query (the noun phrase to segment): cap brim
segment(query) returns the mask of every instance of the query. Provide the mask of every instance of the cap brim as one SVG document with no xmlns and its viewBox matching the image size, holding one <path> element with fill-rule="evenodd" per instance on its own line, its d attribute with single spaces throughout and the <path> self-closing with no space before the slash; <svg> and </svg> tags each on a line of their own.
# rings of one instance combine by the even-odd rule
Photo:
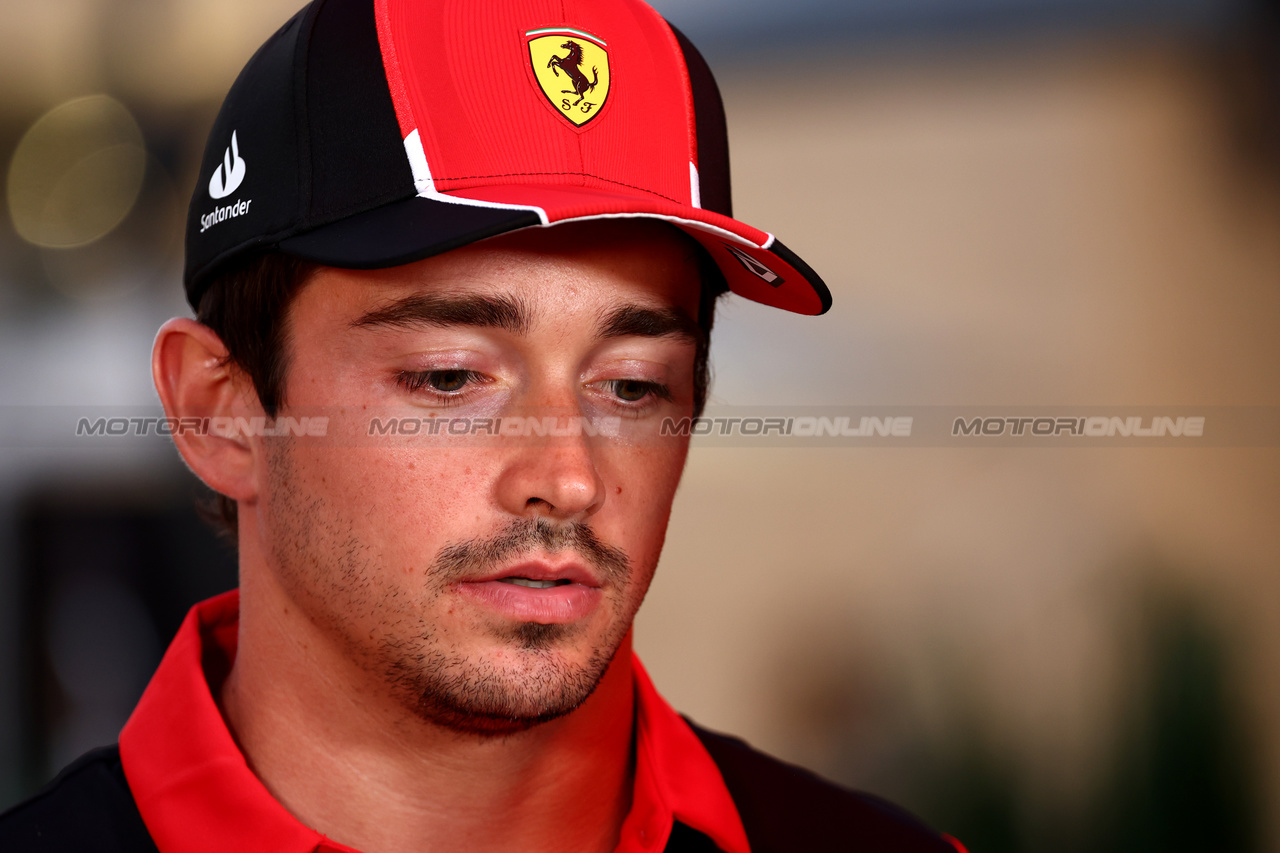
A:
<svg viewBox="0 0 1280 853">
<path fill-rule="evenodd" d="M 281 251 L 329 266 L 357 269 L 383 268 L 409 263 L 517 229 L 599 219 L 639 218 L 660 219 L 681 228 L 705 247 L 723 273 L 730 290 L 750 300 L 800 314 L 822 315 L 831 305 L 831 296 L 823 280 L 804 262 L 771 235 L 720 214 L 657 197 L 581 186 L 538 185 L 475 186 L 462 193 L 434 193 L 394 202 L 281 241 Z"/>
</svg>

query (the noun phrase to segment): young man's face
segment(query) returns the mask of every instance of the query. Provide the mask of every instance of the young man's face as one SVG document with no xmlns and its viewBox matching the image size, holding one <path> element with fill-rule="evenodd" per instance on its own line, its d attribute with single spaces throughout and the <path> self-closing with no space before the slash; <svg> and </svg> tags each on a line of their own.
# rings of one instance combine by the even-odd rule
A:
<svg viewBox="0 0 1280 853">
<path fill-rule="evenodd" d="M 691 415 L 700 281 L 692 242 L 663 224 L 631 222 L 565 226 L 510 235 L 402 267 L 376 271 L 320 270 L 302 287 L 289 310 L 285 415 L 323 409 L 330 417 L 328 440 L 277 439 L 267 444 L 263 494 L 253 510 L 268 567 L 287 595 L 338 647 L 421 717 L 474 732 L 512 730 L 571 711 L 591 693 L 630 626 L 655 570 L 688 442 L 658 435 L 661 420 Z M 417 436 L 368 435 L 372 418 L 423 420 Z M 545 417 L 573 435 L 524 435 Z M 505 434 L 492 435 L 484 420 L 506 421 Z M 456 419 L 432 436 L 431 417 Z"/>
</svg>

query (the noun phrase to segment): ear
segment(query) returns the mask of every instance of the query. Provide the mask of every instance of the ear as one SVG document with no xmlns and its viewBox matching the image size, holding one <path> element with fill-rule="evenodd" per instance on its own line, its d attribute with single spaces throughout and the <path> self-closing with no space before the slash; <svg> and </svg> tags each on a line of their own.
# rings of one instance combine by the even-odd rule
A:
<svg viewBox="0 0 1280 853">
<path fill-rule="evenodd" d="M 235 418 L 249 418 L 263 414 L 256 394 L 245 376 L 227 362 L 227 349 L 214 331 L 202 324 L 188 318 L 173 318 L 160 328 L 153 347 L 152 368 L 154 382 L 166 414 L 173 424 L 172 437 L 179 452 L 190 469 L 210 488 L 237 501 L 254 500 L 258 493 L 256 459 L 258 447 L 246 436 L 224 426 L 233 423 Z"/>
</svg>

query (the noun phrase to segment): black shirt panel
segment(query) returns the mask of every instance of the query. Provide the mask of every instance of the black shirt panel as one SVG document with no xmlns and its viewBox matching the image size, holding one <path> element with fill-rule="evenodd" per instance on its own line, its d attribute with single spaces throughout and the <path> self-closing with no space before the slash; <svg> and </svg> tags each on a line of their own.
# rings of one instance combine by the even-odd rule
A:
<svg viewBox="0 0 1280 853">
<path fill-rule="evenodd" d="M 864 853 L 955 853 L 954 846 L 908 813 L 871 795 L 848 791 L 809 772 L 756 751 L 740 740 L 696 727 L 692 727 L 719 768 L 741 816 L 753 853 L 781 853 L 795 851 L 860 851 Z M 0 815 L 0 851 L 7 853 L 158 853 L 135 804 L 121 766 L 117 746 L 90 751 L 68 767 L 42 791 Z M 718 848 L 706 835 L 676 821 L 664 853 L 715 853 Z"/>
<path fill-rule="evenodd" d="M 66 768 L 44 789 L 0 815 L 0 850 L 4 853 L 158 853 L 138 811 L 123 772 L 117 746 L 95 749 L 82 756 Z"/>
<path fill-rule="evenodd" d="M 756 751 L 741 740 L 708 731 L 689 722 L 718 766 L 742 819 L 752 853 L 782 853 L 786 851 L 856 851 L 870 853 L 956 853 L 956 849 L 944 837 L 908 813 L 876 797 L 837 786 L 808 771 Z"/>
<path fill-rule="evenodd" d="M 672 832 L 664 849 L 664 853 L 721 853 L 720 848 L 705 834 L 684 824 L 677 820 L 673 824 Z"/>
</svg>

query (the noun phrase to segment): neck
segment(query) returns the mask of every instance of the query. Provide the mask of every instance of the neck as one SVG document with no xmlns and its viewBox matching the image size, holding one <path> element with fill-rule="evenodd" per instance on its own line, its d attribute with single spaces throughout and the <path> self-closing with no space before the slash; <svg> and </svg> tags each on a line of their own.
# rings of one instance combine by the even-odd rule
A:
<svg viewBox="0 0 1280 853">
<path fill-rule="evenodd" d="M 515 734 L 493 737 L 466 735 L 442 728 L 406 711 L 316 630 L 271 582 L 247 572 L 242 582 L 238 652 L 220 694 L 225 718 L 254 772 L 277 800 L 306 825 L 343 844 L 368 853 L 432 853 L 436 851 L 612 851 L 631 800 L 633 700 L 631 641 L 629 633 L 595 692 L 582 706 L 564 717 Z"/>
</svg>

